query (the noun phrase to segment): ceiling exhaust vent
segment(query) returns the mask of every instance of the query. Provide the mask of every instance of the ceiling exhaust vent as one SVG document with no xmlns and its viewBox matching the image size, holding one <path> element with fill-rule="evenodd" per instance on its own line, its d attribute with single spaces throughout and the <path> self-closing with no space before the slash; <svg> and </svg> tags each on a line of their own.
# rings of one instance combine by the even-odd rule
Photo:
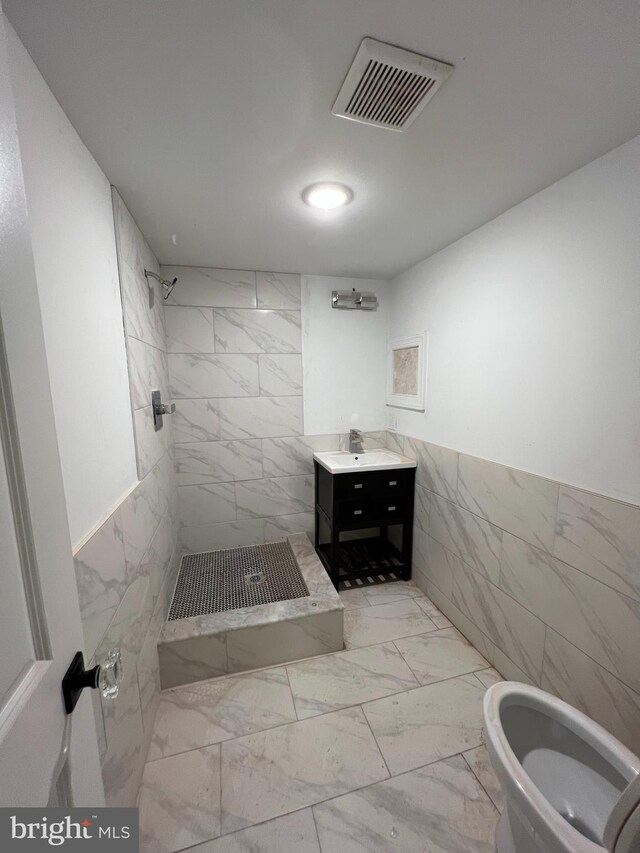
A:
<svg viewBox="0 0 640 853">
<path fill-rule="evenodd" d="M 332 113 L 337 116 L 380 127 L 398 131 L 403 131 L 408 128 L 451 73 L 454 66 L 369 38 L 364 38 L 333 106 Z"/>
</svg>

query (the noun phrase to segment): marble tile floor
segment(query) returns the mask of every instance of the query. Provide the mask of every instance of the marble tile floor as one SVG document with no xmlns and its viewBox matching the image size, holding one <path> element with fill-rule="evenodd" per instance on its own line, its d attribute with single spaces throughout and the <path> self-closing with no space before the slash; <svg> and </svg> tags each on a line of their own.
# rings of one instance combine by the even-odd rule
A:
<svg viewBox="0 0 640 853">
<path fill-rule="evenodd" d="M 350 590 L 340 594 L 345 606 L 345 651 L 171 689 L 162 694 L 140 794 L 141 853 L 242 853 L 351 853 L 357 851 L 428 851 L 432 853 L 493 853 L 495 827 L 504 803 L 483 742 L 482 698 L 487 687 L 501 678 L 414 584 L 401 582 L 373 588 Z"/>
</svg>

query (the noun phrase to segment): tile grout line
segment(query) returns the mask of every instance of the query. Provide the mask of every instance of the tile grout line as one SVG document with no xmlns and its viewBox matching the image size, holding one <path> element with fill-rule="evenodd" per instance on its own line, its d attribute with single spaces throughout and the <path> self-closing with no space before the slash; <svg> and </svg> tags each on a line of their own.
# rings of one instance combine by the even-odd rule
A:
<svg viewBox="0 0 640 853">
<path fill-rule="evenodd" d="M 393 778 L 393 774 L 391 772 L 385 756 L 381 748 L 377 738 L 373 730 L 369 720 L 365 712 L 363 707 L 364 703 L 362 703 L 357 706 L 360 710 L 370 732 L 378 750 L 383 761 L 388 774 L 388 778 Z M 410 692 L 409 690 L 404 692 Z"/>
<path fill-rule="evenodd" d="M 466 757 L 466 753 L 472 750 L 468 750 L 460 753 L 459 754 L 469 769 L 479 786 L 485 794 L 487 798 L 498 814 L 502 814 L 497 807 L 493 799 Z M 482 747 L 486 749 L 486 747 L 483 743 Z M 480 747 L 470 748 L 473 749 L 477 749 Z"/>
<path fill-rule="evenodd" d="M 298 713 L 298 709 L 296 704 L 295 697 L 292 687 L 287 664 L 282 668 L 284 668 L 290 693 L 292 703 L 295 715 L 296 715 L 296 720 L 300 722 L 300 718 Z"/>
<path fill-rule="evenodd" d="M 316 836 L 318 842 L 318 846 L 320 853 L 323 853 L 323 850 L 321 842 L 314 808 L 315 804 L 312 804 L 310 808 L 314 825 Z"/>
</svg>

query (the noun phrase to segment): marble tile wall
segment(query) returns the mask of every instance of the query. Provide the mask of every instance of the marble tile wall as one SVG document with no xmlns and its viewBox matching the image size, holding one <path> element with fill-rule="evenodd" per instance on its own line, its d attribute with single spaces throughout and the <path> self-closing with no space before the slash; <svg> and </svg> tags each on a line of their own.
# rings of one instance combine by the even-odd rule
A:
<svg viewBox="0 0 640 853">
<path fill-rule="evenodd" d="M 162 276 L 179 280 L 165 307 L 169 378 L 169 393 L 177 408 L 172 423 L 175 451 L 181 548 L 186 552 L 221 549 L 281 539 L 287 533 L 304 532 L 313 537 L 313 450 L 339 449 L 344 438 L 337 435 L 304 436 L 301 339 L 300 275 L 189 267 L 162 266 Z"/>
<path fill-rule="evenodd" d="M 456 626 L 505 677 L 530 682 L 563 698 L 596 720 L 640 755 L 640 508 L 395 433 L 387 433 L 387 445 L 417 459 L 413 579 Z"/>
<path fill-rule="evenodd" d="M 86 659 L 99 661 L 110 648 L 120 647 L 123 658 L 123 680 L 118 698 L 112 701 L 101 700 L 97 691 L 92 691 L 107 803 L 110 807 L 135 805 L 160 693 L 157 644 L 166 616 L 179 562 L 176 488 L 170 423 L 159 434 L 154 432 L 150 406 L 150 391 L 158 387 L 166 397 L 169 389 L 163 306 L 159 286 L 153 288 L 153 300 L 142 269 L 159 270 L 159 265 L 115 189 L 113 198 L 120 281 L 127 346 L 131 400 L 137 450 L 139 483 L 74 555 L 84 632 Z"/>
</svg>

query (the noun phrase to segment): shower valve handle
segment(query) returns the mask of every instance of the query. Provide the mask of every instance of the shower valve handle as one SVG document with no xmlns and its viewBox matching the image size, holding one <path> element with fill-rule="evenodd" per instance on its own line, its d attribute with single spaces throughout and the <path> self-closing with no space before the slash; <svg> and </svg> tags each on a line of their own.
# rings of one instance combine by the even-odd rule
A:
<svg viewBox="0 0 640 853">
<path fill-rule="evenodd" d="M 174 413 L 176 408 L 174 403 L 163 403 L 161 397 L 161 392 L 155 389 L 152 393 L 152 410 L 155 430 L 157 431 L 163 427 L 163 416 Z"/>
</svg>

